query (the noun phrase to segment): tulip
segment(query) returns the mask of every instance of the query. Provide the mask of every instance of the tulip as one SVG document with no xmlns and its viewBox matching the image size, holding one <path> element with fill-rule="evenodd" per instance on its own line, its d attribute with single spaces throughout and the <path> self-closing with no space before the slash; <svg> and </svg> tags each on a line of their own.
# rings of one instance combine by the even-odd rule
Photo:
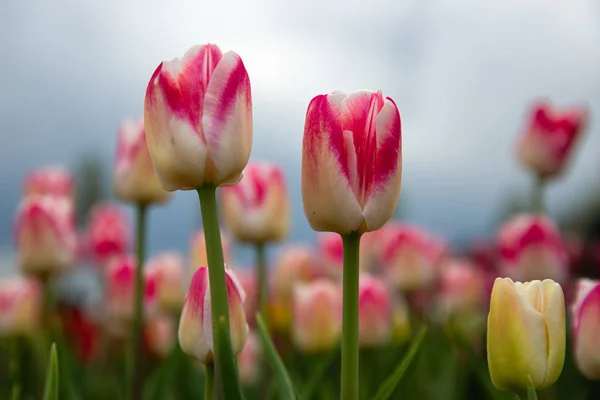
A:
<svg viewBox="0 0 600 400">
<path fill-rule="evenodd" d="M 73 266 L 76 262 L 77 248 L 77 233 L 75 229 L 72 202 L 63 198 L 48 196 L 30 196 L 23 199 L 20 204 L 17 212 L 15 228 L 14 232 L 18 255 L 18 262 L 24 274 L 45 275 L 60 272 Z"/>
<path fill-rule="evenodd" d="M 562 283 L 568 276 L 568 255 L 559 231 L 551 220 L 543 216 L 522 214 L 514 217 L 509 220 L 500 228 L 498 236 L 499 258 L 500 268 L 504 274 L 516 280 L 552 279 Z"/>
<path fill-rule="evenodd" d="M 143 123 L 143 119 L 136 120 L 126 120 L 120 127 L 117 138 L 117 147 L 113 181 L 114 185 L 114 192 L 117 198 L 123 201 L 138 204 L 165 203 L 171 195 L 162 188 L 156 176 L 148 151 Z"/>
<path fill-rule="evenodd" d="M 86 364 L 92 361 L 98 354 L 100 350 L 100 332 L 98 324 L 94 316 L 88 311 L 79 306 L 72 306 L 68 307 L 61 307 L 62 324 L 66 338 L 73 347 L 77 357 L 82 363 Z"/>
<path fill-rule="evenodd" d="M 17 277 L 0 280 L 0 337 L 9 338 L 34 335 L 38 333 L 41 323 L 42 299 L 42 289 L 36 280 L 27 278 Z"/>
<path fill-rule="evenodd" d="M 294 285 L 298 283 L 305 283 L 311 281 L 316 275 L 316 261 L 314 255 L 309 247 L 302 245 L 287 245 L 281 249 L 275 260 L 270 276 L 270 287 L 273 294 L 287 299 L 291 299 L 294 289 Z"/>
<path fill-rule="evenodd" d="M 183 352 L 205 364 L 212 364 L 214 355 L 213 336 L 211 317 L 211 296 L 209 284 L 208 267 L 202 266 L 194 273 L 188 293 L 185 299 L 180 321 L 178 336 L 180 345 Z M 240 353 L 244 346 L 248 330 L 243 304 L 246 296 L 234 273 L 226 267 L 226 279 L 229 314 L 231 343 L 234 354 Z"/>
<path fill-rule="evenodd" d="M 285 239 L 288 234 L 290 226 L 290 217 L 288 196 L 283 172 L 281 168 L 275 165 L 267 163 L 249 163 L 244 172 L 244 177 L 238 184 L 222 189 L 222 207 L 224 220 L 226 228 L 241 242 L 254 243 L 280 242 Z"/>
<path fill-rule="evenodd" d="M 326 276 L 336 280 L 341 278 L 343 269 L 343 242 L 341 237 L 339 234 L 330 232 L 324 232 L 317 235 L 317 245 L 322 273 Z"/>
<path fill-rule="evenodd" d="M 37 169 L 30 172 L 25 179 L 24 190 L 24 196 L 44 196 L 48 195 L 57 197 L 61 197 L 73 201 L 75 197 L 75 180 L 69 170 L 61 166 L 50 166 Z"/>
<path fill-rule="evenodd" d="M 204 231 L 201 230 L 195 233 L 192 237 L 190 245 L 191 268 L 193 272 L 201 266 L 207 266 L 208 264 L 205 238 Z M 228 262 L 232 256 L 232 245 L 229 236 L 223 232 L 221 232 L 221 240 L 223 252 L 223 257 L 225 262 Z"/>
<path fill-rule="evenodd" d="M 372 273 L 376 272 L 380 266 L 382 259 L 382 255 L 385 230 L 385 226 L 381 228 L 381 229 L 363 234 L 360 241 L 359 266 L 361 271 Z"/>
<path fill-rule="evenodd" d="M 366 275 L 360 276 L 359 287 L 359 342 L 362 347 L 375 347 L 382 346 L 388 343 L 392 336 L 393 329 L 392 310 L 392 304 L 390 295 L 382 281 L 376 278 Z"/>
<path fill-rule="evenodd" d="M 241 178 L 242 172 L 248 161 L 252 142 L 252 110 L 250 81 L 241 58 L 234 52 L 222 53 L 218 46 L 211 44 L 192 47 L 181 60 L 177 58 L 169 62 L 165 61 L 160 64 L 150 79 L 145 96 L 144 120 L 148 147 L 154 168 L 164 189 L 170 191 L 195 189 L 208 184 L 218 186 L 237 183 Z"/>
<path fill-rule="evenodd" d="M 412 292 L 430 287 L 435 283 L 439 276 L 441 263 L 446 256 L 446 247 L 443 242 L 428 232 L 418 227 L 406 225 L 400 225 L 389 229 L 386 233 L 387 237 L 384 244 L 382 262 L 385 276 L 389 279 L 391 284 L 403 291 L 408 291 Z"/>
<path fill-rule="evenodd" d="M 600 329 L 600 281 L 595 281 L 587 279 L 580 279 L 577 284 L 577 288 L 576 299 L 572 307 L 573 329 L 574 341 L 573 341 L 575 361 L 579 369 L 585 377 L 591 380 L 600 380 L 600 349 L 598 346 L 598 333 Z"/>
<path fill-rule="evenodd" d="M 445 262 L 441 269 L 439 300 L 445 311 L 450 314 L 456 314 L 476 312 L 481 310 L 485 307 L 489 295 L 486 274 L 476 265 L 466 260 L 456 259 Z"/>
<path fill-rule="evenodd" d="M 565 306 L 563 292 L 560 285 L 552 280 L 534 281 L 524 283 L 514 282 L 509 278 L 497 278 L 492 290 L 487 330 L 487 353 L 489 369 L 493 384 L 499 389 L 521 394 L 527 390 L 529 379 L 535 389 L 543 389 L 552 385 L 558 378 L 562 370 L 565 356 Z"/>
<path fill-rule="evenodd" d="M 401 182 L 401 123 L 398 108 L 391 98 L 383 96 L 381 92 L 359 91 L 348 95 L 340 92 L 314 97 L 309 105 L 306 116 L 303 143 L 302 174 L 302 194 L 305 214 L 312 228 L 317 231 L 337 232 L 341 234 L 378 230 L 393 214 L 400 194 Z"/>
<path fill-rule="evenodd" d="M 517 158 L 521 165 L 531 171 L 542 179 L 551 179 L 560 175 L 578 139 L 584 130 L 589 112 L 584 108 L 575 108 L 570 110 L 560 111 L 553 110 L 553 105 L 543 102 L 533 105 L 525 131 L 519 139 L 517 146 Z"/>
<path fill-rule="evenodd" d="M 240 380 L 243 385 L 247 386 L 251 386 L 257 383 L 260 373 L 259 363 L 261 355 L 261 350 L 260 343 L 256 334 L 252 330 L 248 334 L 243 350 L 237 356 Z"/>
<path fill-rule="evenodd" d="M 259 306 L 257 300 L 258 282 L 254 270 L 246 267 L 247 268 L 237 268 L 235 271 L 238 281 L 246 294 L 246 299 L 244 303 L 244 311 L 248 321 L 251 326 L 254 326 L 256 321 L 256 316 Z"/>
<path fill-rule="evenodd" d="M 145 270 L 147 275 L 153 274 L 156 285 L 156 298 L 158 305 L 162 310 L 169 311 L 176 311 L 180 309 L 182 305 L 184 297 L 184 260 L 177 252 L 164 252 L 150 259 L 147 263 Z"/>
<path fill-rule="evenodd" d="M 127 253 L 131 240 L 131 228 L 130 223 L 121 208 L 111 203 L 102 203 L 95 206 L 90 213 L 88 220 L 87 241 L 90 254 L 92 258 L 98 265 L 103 266 L 108 265 L 113 258 L 123 256 Z"/>
<path fill-rule="evenodd" d="M 340 289 L 333 283 L 322 278 L 311 283 L 299 285 L 295 288 L 293 302 L 293 339 L 297 346 L 305 352 L 322 352 L 330 349 L 339 341 L 342 327 L 342 302 Z"/>
<path fill-rule="evenodd" d="M 174 323 L 170 317 L 164 316 L 158 316 L 146 322 L 145 331 L 145 335 L 146 343 L 150 352 L 160 359 L 164 359 L 169 355 L 175 344 Z"/>
</svg>

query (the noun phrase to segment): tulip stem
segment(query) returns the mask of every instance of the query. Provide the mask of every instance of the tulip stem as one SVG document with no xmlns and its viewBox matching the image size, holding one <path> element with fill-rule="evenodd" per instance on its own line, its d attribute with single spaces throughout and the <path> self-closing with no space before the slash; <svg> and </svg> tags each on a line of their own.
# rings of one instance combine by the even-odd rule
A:
<svg viewBox="0 0 600 400">
<path fill-rule="evenodd" d="M 258 303 L 260 312 L 268 327 L 268 315 L 267 308 L 268 294 L 266 262 L 265 246 L 264 243 L 257 243 L 256 246 L 257 264 L 258 286 Z"/>
<path fill-rule="evenodd" d="M 143 267 L 145 252 L 145 241 L 147 206 L 144 204 L 137 204 L 136 229 L 136 257 L 134 308 L 134 317 L 132 333 L 130 341 L 131 352 L 130 369 L 131 400 L 140 400 L 142 397 L 142 373 L 141 369 L 143 364 L 142 359 L 142 338 L 143 316 Z"/>
<path fill-rule="evenodd" d="M 540 214 L 544 213 L 545 209 L 544 200 L 544 195 L 545 185 L 546 181 L 541 176 L 536 176 L 533 184 L 532 191 L 532 202 L 531 209 L 532 207 L 532 212 Z"/>
<path fill-rule="evenodd" d="M 356 232 L 342 235 L 343 245 L 343 320 L 342 343 L 341 382 L 341 399 L 348 400 L 357 400 L 359 396 L 359 366 L 358 325 L 358 297 L 359 275 L 359 252 L 360 234 Z"/>
<path fill-rule="evenodd" d="M 217 391 L 217 396 L 229 399 L 241 399 L 241 392 L 235 358 L 232 348 L 230 336 L 228 298 L 226 284 L 225 269 L 217 211 L 216 196 L 216 187 L 212 185 L 204 185 L 197 189 L 199 197 L 206 247 L 211 298 L 212 323 L 214 343 L 215 385 Z"/>
<path fill-rule="evenodd" d="M 214 399 L 214 364 L 208 362 L 205 366 L 205 383 L 204 400 L 210 400 Z"/>
</svg>

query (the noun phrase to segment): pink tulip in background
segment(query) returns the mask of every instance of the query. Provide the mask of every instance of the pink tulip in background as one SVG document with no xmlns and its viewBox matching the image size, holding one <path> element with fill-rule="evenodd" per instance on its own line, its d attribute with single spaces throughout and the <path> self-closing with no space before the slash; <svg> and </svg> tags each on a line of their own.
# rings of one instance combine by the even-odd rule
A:
<svg viewBox="0 0 600 400">
<path fill-rule="evenodd" d="M 251 330 L 248 334 L 243 350 L 239 353 L 237 357 L 240 382 L 245 386 L 251 386 L 258 382 L 260 375 L 260 371 L 261 345 L 258 337 L 256 333 Z"/>
<path fill-rule="evenodd" d="M 389 291 L 382 281 L 377 278 L 367 275 L 361 275 L 359 283 L 359 291 L 358 295 L 359 305 L 359 343 L 361 347 L 382 347 L 390 341 L 393 332 L 392 303 Z"/>
<path fill-rule="evenodd" d="M 193 235 L 190 242 L 190 258 L 192 271 L 194 271 L 201 266 L 207 266 L 208 262 L 206 252 L 206 247 L 204 231 L 200 230 Z M 232 255 L 232 245 L 230 237 L 226 233 L 221 230 L 221 240 L 224 260 L 227 264 Z"/>
<path fill-rule="evenodd" d="M 170 193 L 165 191 L 161 186 L 156 176 L 149 154 L 145 135 L 143 118 L 125 120 L 120 126 L 117 137 L 117 144 L 113 178 L 114 192 L 117 198 L 126 202 L 140 204 L 163 203 L 169 199 Z"/>
<path fill-rule="evenodd" d="M 379 229 L 393 214 L 400 194 L 402 165 L 401 125 L 400 114 L 396 105 L 390 97 L 384 97 L 380 91 L 374 92 L 364 90 L 348 94 L 338 92 L 314 97 L 308 107 L 305 123 L 302 158 L 302 193 L 305 214 L 312 228 L 317 231 L 326 231 L 344 234 L 356 231 L 365 232 Z"/>
<path fill-rule="evenodd" d="M 275 164 L 254 162 L 249 164 L 244 171 L 244 175 L 241 181 L 235 185 L 223 188 L 221 192 L 222 211 L 226 228 L 241 242 L 254 243 L 280 242 L 287 237 L 290 227 L 290 215 L 288 194 L 284 174 L 281 168 Z"/>
<path fill-rule="evenodd" d="M 587 279 L 580 279 L 577 284 L 576 297 L 571 309 L 572 315 L 574 356 L 577 365 L 582 374 L 590 380 L 600 380 L 600 348 L 598 345 L 598 334 L 600 331 L 600 281 Z"/>
<path fill-rule="evenodd" d="M 28 173 L 24 183 L 24 196 L 52 196 L 65 198 L 74 201 L 75 197 L 76 185 L 74 177 L 68 169 L 62 166 L 49 166 L 36 169 Z"/>
<path fill-rule="evenodd" d="M 160 359 L 165 359 L 170 353 L 176 343 L 175 330 L 175 325 L 173 319 L 169 316 L 159 315 L 148 320 L 144 328 L 144 338 L 149 351 Z"/>
<path fill-rule="evenodd" d="M 112 258 L 122 256 L 126 254 L 132 241 L 131 234 L 131 223 L 121 208 L 115 204 L 109 203 L 100 203 L 93 208 L 88 218 L 87 229 L 87 241 L 88 251 L 92 260 L 99 266 L 104 266 L 108 264 Z"/>
<path fill-rule="evenodd" d="M 439 293 L 438 297 L 439 305 L 446 314 L 451 315 L 462 314 L 465 319 L 467 314 L 483 312 L 486 309 L 493 284 L 493 280 L 489 274 L 479 266 L 465 259 L 450 259 L 443 263 L 441 270 Z"/>
<path fill-rule="evenodd" d="M 501 273 L 514 279 L 520 281 L 551 279 L 558 282 L 564 282 L 569 273 L 568 254 L 559 231 L 551 219 L 543 216 L 522 214 L 514 217 L 503 224 L 498 233 L 499 261 L 499 266 Z"/>
<path fill-rule="evenodd" d="M 217 45 L 207 44 L 190 48 L 183 57 L 161 63 L 151 78 L 146 91 L 144 115 L 147 143 L 154 168 L 164 189 L 171 191 L 182 189 L 195 189 L 205 184 L 222 185 L 238 183 L 242 176 L 242 172 L 248 161 L 252 143 L 252 109 L 250 81 L 241 58 L 232 51 L 223 54 Z"/>
<path fill-rule="evenodd" d="M 33 335 L 38 333 L 41 325 L 42 307 L 42 288 L 38 281 L 34 279 L 19 277 L 15 277 L 0 281 L 0 338 L 11 338 L 28 336 Z"/>
<path fill-rule="evenodd" d="M 174 251 L 170 251 L 161 253 L 149 259 L 145 267 L 145 274 L 152 275 L 156 285 L 156 298 L 158 306 L 163 310 L 169 312 L 180 311 L 184 297 L 185 273 L 183 257 Z"/>
</svg>

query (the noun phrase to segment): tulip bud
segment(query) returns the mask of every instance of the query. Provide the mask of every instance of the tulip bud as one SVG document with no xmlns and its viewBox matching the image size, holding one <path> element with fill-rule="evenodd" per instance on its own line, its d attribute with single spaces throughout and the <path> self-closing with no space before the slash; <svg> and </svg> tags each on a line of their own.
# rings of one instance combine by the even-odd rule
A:
<svg viewBox="0 0 600 400">
<path fill-rule="evenodd" d="M 327 231 L 345 234 L 356 231 L 365 232 L 379 229 L 393 214 L 400 194 L 402 161 L 401 148 L 401 123 L 398 108 L 391 98 L 383 96 L 381 92 L 359 91 L 347 95 L 340 92 L 315 97 L 309 104 L 306 116 L 303 144 L 302 173 L 302 192 L 305 214 L 312 228 L 317 231 Z"/>
<path fill-rule="evenodd" d="M 230 232 L 241 242 L 254 243 L 279 242 L 285 239 L 289 232 L 290 222 L 289 201 L 283 171 L 278 166 L 267 163 L 251 163 L 245 168 L 243 179 L 235 185 L 222 189 L 222 207 L 225 225 Z"/>
<path fill-rule="evenodd" d="M 591 380 L 600 380 L 600 349 L 598 346 L 598 333 L 600 330 L 600 281 L 595 281 L 587 279 L 580 279 L 577 285 L 576 299 L 572 307 L 573 329 L 574 342 L 573 340 L 575 361 L 579 369 L 585 377 Z"/>
<path fill-rule="evenodd" d="M 466 260 L 455 259 L 445 262 L 441 269 L 439 300 L 441 306 L 447 314 L 456 314 L 476 312 L 481 310 L 485 307 L 489 297 L 487 277 L 483 270 Z"/>
<path fill-rule="evenodd" d="M 549 218 L 539 215 L 529 215 L 523 214 L 512 218 L 503 225 L 498 233 L 499 261 L 500 267 L 503 273 L 515 280 L 551 279 L 562 282 L 568 277 L 568 255 L 558 229 Z"/>
<path fill-rule="evenodd" d="M 201 266 L 207 266 L 208 264 L 204 231 L 201 230 L 195 233 L 192 237 L 190 245 L 190 250 L 191 268 L 193 272 Z M 221 229 L 221 240 L 224 260 L 226 264 L 231 259 L 231 241 L 228 235 L 226 235 Z"/>
<path fill-rule="evenodd" d="M 26 177 L 24 187 L 24 196 L 52 196 L 64 198 L 73 201 L 75 197 L 75 181 L 71 173 L 65 168 L 61 166 L 49 166 L 31 171 Z"/>
<path fill-rule="evenodd" d="M 147 263 L 145 270 L 146 274 L 150 275 L 153 274 L 154 281 L 156 282 L 156 299 L 159 307 L 165 311 L 173 311 L 180 310 L 183 302 L 184 294 L 184 260 L 177 252 L 164 252 L 150 259 Z"/>
<path fill-rule="evenodd" d="M 33 279 L 19 277 L 15 277 L 0 281 L 0 338 L 8 338 L 33 335 L 39 332 L 42 303 L 42 297 L 41 288 L 38 282 Z"/>
<path fill-rule="evenodd" d="M 340 338 L 342 326 L 342 292 L 334 283 L 324 279 L 320 279 L 311 283 L 298 285 L 294 290 L 293 313 L 293 338 L 297 346 L 302 350 L 308 352 L 319 352 L 326 351 L 334 346 Z"/>
<path fill-rule="evenodd" d="M 358 295 L 359 307 L 359 344 L 363 347 L 375 347 L 382 346 L 388 343 L 391 338 L 393 326 L 392 313 L 392 304 L 389 293 L 381 280 L 367 275 L 361 275 L 359 283 L 359 291 Z"/>
<path fill-rule="evenodd" d="M 238 362 L 239 376 L 242 385 L 247 386 L 251 386 L 255 384 L 260 376 L 260 364 L 261 350 L 260 343 L 256 334 L 252 330 L 248 334 L 246 342 L 243 349 L 237 357 Z"/>
<path fill-rule="evenodd" d="M 170 317 L 164 316 L 158 316 L 146 322 L 145 331 L 145 337 L 146 343 L 150 352 L 160 359 L 165 359 L 169 354 L 175 345 L 174 322 Z"/>
<path fill-rule="evenodd" d="M 202 265 L 194 274 L 184 304 L 181 316 L 178 335 L 181 348 L 183 352 L 205 364 L 213 362 L 214 350 L 213 345 L 212 316 L 210 290 L 208 276 L 208 267 Z M 240 353 L 244 346 L 248 330 L 243 304 L 246 296 L 233 271 L 226 268 L 226 282 L 228 298 L 231 343 L 234 354 Z"/>
<path fill-rule="evenodd" d="M 441 264 L 446 255 L 446 247 L 443 242 L 426 231 L 420 228 L 407 225 L 400 225 L 386 230 L 387 237 L 384 244 L 382 259 L 384 273 L 392 285 L 403 291 L 415 291 L 432 286 L 438 278 Z"/>
<path fill-rule="evenodd" d="M 560 285 L 552 280 L 534 281 L 524 283 L 514 282 L 509 278 L 497 278 L 492 291 L 487 331 L 487 351 L 489 370 L 493 384 L 499 389 L 516 393 L 524 393 L 527 389 L 528 380 L 531 379 L 535 389 L 543 389 L 552 385 L 558 378 L 562 370 L 565 356 L 565 308 L 563 292 Z"/>
<path fill-rule="evenodd" d="M 149 81 L 145 99 L 144 118 L 148 147 L 154 168 L 164 189 L 170 191 L 195 189 L 207 183 L 219 186 L 237 183 L 241 178 L 242 172 L 248 161 L 252 143 L 252 110 L 250 81 L 241 58 L 234 52 L 221 53 L 220 48 L 212 43 L 191 48 L 182 58 L 160 64 Z"/>
<path fill-rule="evenodd" d="M 129 256 L 114 258 L 109 265 L 107 273 L 105 303 L 105 308 L 109 322 L 124 323 L 133 320 L 134 310 L 135 277 L 136 271 L 136 261 L 134 257 Z M 156 279 L 155 275 L 147 270 L 144 270 L 143 285 L 143 293 L 144 311 L 147 315 L 151 315 L 154 311 L 156 300 Z"/>
<path fill-rule="evenodd" d="M 112 258 L 124 256 L 127 252 L 131 239 L 131 230 L 130 223 L 124 213 L 118 206 L 108 203 L 95 205 L 91 212 L 88 219 L 87 241 L 91 258 L 100 266 L 108 265 Z"/>
<path fill-rule="evenodd" d="M 169 198 L 171 193 L 164 191 L 157 178 L 149 155 L 142 118 L 137 120 L 126 120 L 119 129 L 117 139 L 117 148 L 113 182 L 114 182 L 114 192 L 117 198 L 123 201 L 138 204 L 165 203 Z"/>
<path fill-rule="evenodd" d="M 520 164 L 543 179 L 554 178 L 560 175 L 579 137 L 584 130 L 588 116 L 588 111 L 584 107 L 560 112 L 553 110 L 551 105 L 546 103 L 538 103 L 532 109 L 526 130 L 519 139 L 517 147 L 517 157 Z"/>
<path fill-rule="evenodd" d="M 44 274 L 57 273 L 73 266 L 76 262 L 77 246 L 77 233 L 75 229 L 72 202 L 63 198 L 47 196 L 40 197 L 31 196 L 22 200 L 17 211 L 15 230 L 15 239 L 18 255 L 18 261 L 22 271 L 26 274 Z"/>
</svg>

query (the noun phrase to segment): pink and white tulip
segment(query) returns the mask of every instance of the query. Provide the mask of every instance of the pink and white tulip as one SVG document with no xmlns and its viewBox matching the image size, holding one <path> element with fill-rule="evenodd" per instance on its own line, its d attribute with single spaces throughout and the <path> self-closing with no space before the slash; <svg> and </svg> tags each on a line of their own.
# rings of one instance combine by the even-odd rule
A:
<svg viewBox="0 0 600 400">
<path fill-rule="evenodd" d="M 293 338 L 295 343 L 303 352 L 322 352 L 331 349 L 340 339 L 342 327 L 342 293 L 339 287 L 330 281 L 324 279 L 320 279 L 310 283 L 298 285 L 294 290 L 293 313 Z"/>
<path fill-rule="evenodd" d="M 238 182 L 248 161 L 252 143 L 252 108 L 250 82 L 247 72 L 239 55 L 231 51 L 223 54 L 217 45 L 207 44 L 190 48 L 183 57 L 161 63 L 150 79 L 145 97 L 144 120 L 148 147 L 154 168 L 164 189 L 169 191 L 195 189 L 206 184 L 221 186 Z"/>
<path fill-rule="evenodd" d="M 424 229 L 415 226 L 405 225 L 398 225 L 386 231 L 387 237 L 385 241 L 382 258 L 384 273 L 392 285 L 403 291 L 416 291 L 431 287 L 438 279 L 442 262 L 446 256 L 447 250 L 445 243 Z"/>
<path fill-rule="evenodd" d="M 161 315 L 153 318 L 146 322 L 144 333 L 144 335 L 148 348 L 152 354 L 161 359 L 165 359 L 170 353 L 176 342 L 174 321 L 170 317 Z"/>
<path fill-rule="evenodd" d="M 255 162 L 249 164 L 244 171 L 243 179 L 235 185 L 222 189 L 222 208 L 225 226 L 240 242 L 255 243 L 280 242 L 287 237 L 290 227 L 290 215 L 288 195 L 283 171 L 279 166 L 268 163 L 259 163 Z"/>
<path fill-rule="evenodd" d="M 564 282 L 569 273 L 568 255 L 560 233 L 552 220 L 544 216 L 523 214 L 514 217 L 509 220 L 501 227 L 498 235 L 499 263 L 501 271 L 507 276 L 519 281 L 551 279 L 558 282 Z"/>
<path fill-rule="evenodd" d="M 474 264 L 467 260 L 457 259 L 452 259 L 444 263 L 441 269 L 439 296 L 440 305 L 447 314 L 479 312 L 483 310 L 488 302 L 492 284 L 489 282 L 488 275 L 479 266 Z"/>
<path fill-rule="evenodd" d="M 127 120 L 123 122 L 118 131 L 116 157 L 113 179 L 114 185 L 114 192 L 117 198 L 123 201 L 138 204 L 164 203 L 169 199 L 170 193 L 164 190 L 157 179 L 148 150 L 144 128 L 144 122 L 142 118 L 135 120 Z"/>
<path fill-rule="evenodd" d="M 180 309 L 182 305 L 184 297 L 184 259 L 176 252 L 164 252 L 149 259 L 145 268 L 146 274 L 152 274 L 156 283 L 156 298 L 158 306 L 165 311 L 176 311 Z"/>
<path fill-rule="evenodd" d="M 206 250 L 206 246 L 204 230 L 197 231 L 192 237 L 190 244 L 190 252 L 191 268 L 193 272 L 201 266 L 207 266 L 208 262 Z M 221 242 L 223 251 L 223 255 L 225 263 L 229 261 L 232 255 L 232 246 L 230 237 L 226 233 L 221 230 Z"/>
<path fill-rule="evenodd" d="M 58 273 L 75 265 L 77 253 L 77 233 L 75 228 L 72 202 L 64 198 L 49 196 L 29 196 L 21 201 L 17 213 L 14 233 L 18 257 L 18 263 L 23 273 L 36 275 L 41 274 Z"/>
<path fill-rule="evenodd" d="M 49 166 L 30 171 L 26 178 L 24 185 L 24 196 L 52 196 L 64 198 L 74 201 L 75 195 L 75 179 L 69 170 L 62 166 Z"/>
<path fill-rule="evenodd" d="M 184 304 L 181 316 L 178 335 L 181 348 L 183 352 L 205 364 L 214 362 L 214 358 L 211 301 L 208 273 L 208 267 L 202 265 L 194 274 Z M 240 353 L 244 346 L 248 331 L 248 325 L 246 321 L 243 304 L 246 296 L 234 273 L 226 267 L 226 283 L 228 299 L 231 344 L 234 354 Z"/>
<path fill-rule="evenodd" d="M 88 218 L 87 237 L 88 250 L 91 257 L 98 266 L 105 266 L 115 257 L 120 257 L 125 255 L 129 248 L 131 241 L 131 227 L 130 222 L 124 212 L 119 206 L 109 203 L 102 203 L 95 206 L 90 213 Z"/>
<path fill-rule="evenodd" d="M 533 106 L 526 129 L 519 139 L 517 147 L 517 158 L 522 165 L 543 179 L 558 177 L 562 172 L 566 163 L 585 127 L 588 117 L 588 109 L 581 107 L 560 111 L 555 110 L 551 104 L 544 102 L 539 102 Z"/>
<path fill-rule="evenodd" d="M 303 143 L 302 174 L 302 192 L 305 214 L 312 228 L 317 231 L 328 231 L 343 234 L 377 230 L 389 220 L 397 205 L 401 187 L 402 157 L 400 112 L 391 97 L 384 97 L 380 91 L 374 92 L 364 90 L 348 94 L 339 92 L 316 96 L 309 104 L 306 116 Z"/>
<path fill-rule="evenodd" d="M 359 304 L 359 344 L 363 347 L 368 347 L 383 346 L 389 342 L 392 336 L 393 331 L 392 304 L 390 294 L 382 281 L 369 275 L 364 275 L 360 277 L 358 298 Z"/>
<path fill-rule="evenodd" d="M 42 299 L 42 289 L 37 280 L 33 279 L 19 277 L 15 277 L 0 281 L 0 338 L 8 338 L 34 335 L 38 333 L 41 323 Z"/>
<path fill-rule="evenodd" d="M 301 245 L 287 245 L 281 249 L 274 261 L 274 265 L 270 272 L 270 292 L 276 295 L 285 297 L 291 299 L 295 284 L 308 282 L 315 278 L 316 274 L 316 261 L 314 255 L 309 247 Z"/>
<path fill-rule="evenodd" d="M 580 279 L 577 284 L 576 298 L 571 310 L 572 311 L 573 331 L 573 350 L 576 363 L 579 369 L 584 376 L 591 380 L 600 380 L 600 348 L 598 345 L 598 332 L 600 332 L 600 281 L 585 279 Z"/>
<path fill-rule="evenodd" d="M 261 346 L 256 333 L 251 330 L 248 334 L 243 350 L 239 353 L 237 357 L 240 382 L 245 386 L 251 386 L 257 383 L 260 376 L 260 368 Z"/>
<path fill-rule="evenodd" d="M 236 268 L 235 271 L 236 276 L 240 284 L 246 295 L 246 299 L 244 303 L 244 311 L 250 326 L 254 326 L 257 312 L 259 307 L 258 302 L 258 281 L 254 268 L 245 267 L 241 268 Z"/>
</svg>

